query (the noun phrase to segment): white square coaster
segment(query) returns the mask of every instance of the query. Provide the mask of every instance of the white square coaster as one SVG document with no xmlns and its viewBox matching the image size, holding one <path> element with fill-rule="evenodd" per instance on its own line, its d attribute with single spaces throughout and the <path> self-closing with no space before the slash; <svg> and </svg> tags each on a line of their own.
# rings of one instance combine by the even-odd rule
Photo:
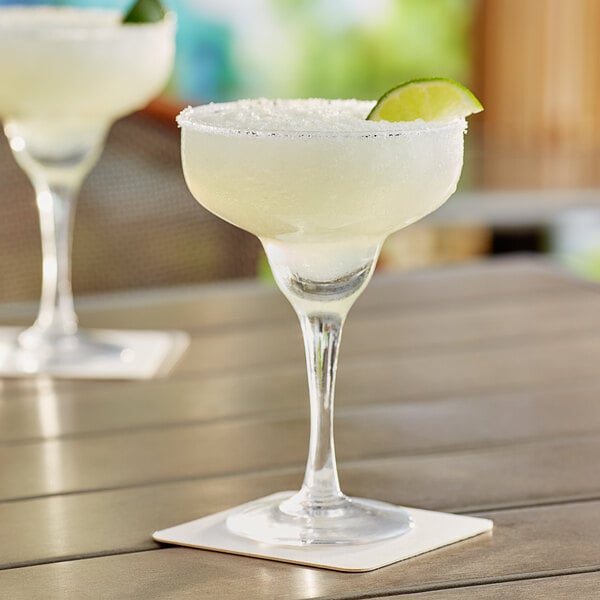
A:
<svg viewBox="0 0 600 600">
<path fill-rule="evenodd" d="M 188 346 L 190 338 L 187 333 L 179 331 L 129 330 L 83 330 L 87 338 L 95 343 L 116 346 L 123 349 L 120 354 L 106 356 L 91 354 L 74 362 L 49 361 L 41 366 L 29 364 L 26 353 L 20 354 L 16 342 L 17 337 L 24 328 L 12 327 L 0 327 L 0 377 L 27 377 L 40 374 L 61 378 L 80 379 L 149 379 L 166 375 L 179 359 Z"/>
<path fill-rule="evenodd" d="M 310 546 L 302 547 L 269 545 L 243 538 L 229 532 L 224 521 L 232 509 L 156 532 L 152 535 L 155 541 L 209 550 L 218 551 L 341 571 L 354 572 L 370 571 L 493 530 L 492 520 L 405 507 L 415 522 L 411 531 L 398 538 L 370 544 L 334 546 Z M 274 499 L 288 497 L 290 492 L 281 492 L 268 497 Z"/>
</svg>

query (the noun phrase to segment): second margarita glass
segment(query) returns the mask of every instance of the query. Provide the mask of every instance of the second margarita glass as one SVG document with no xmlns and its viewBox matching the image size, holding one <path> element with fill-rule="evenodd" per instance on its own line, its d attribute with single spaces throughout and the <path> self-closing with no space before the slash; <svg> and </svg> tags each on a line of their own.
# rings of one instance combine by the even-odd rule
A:
<svg viewBox="0 0 600 600">
<path fill-rule="evenodd" d="M 41 301 L 36 322 L 4 346 L 0 366 L 4 374 L 59 373 L 64 369 L 74 375 L 81 364 L 100 364 L 108 375 L 124 361 L 132 359 L 130 347 L 100 339 L 79 330 L 72 297 L 70 277 L 72 227 L 76 200 L 81 183 L 100 155 L 108 129 L 114 120 L 142 107 L 161 91 L 170 75 L 174 58 L 175 18 L 168 13 L 161 22 L 123 24 L 119 11 L 48 6 L 18 7 L 0 8 L 0 117 L 14 157 L 35 188 L 42 240 L 43 266 Z"/>
</svg>

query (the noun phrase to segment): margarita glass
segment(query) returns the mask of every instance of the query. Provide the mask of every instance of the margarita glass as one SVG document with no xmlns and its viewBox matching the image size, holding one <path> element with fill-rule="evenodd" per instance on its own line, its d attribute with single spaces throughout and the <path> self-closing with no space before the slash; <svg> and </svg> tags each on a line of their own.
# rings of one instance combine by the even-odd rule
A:
<svg viewBox="0 0 600 600">
<path fill-rule="evenodd" d="M 413 523 L 404 509 L 377 501 L 346 497 L 339 488 L 333 438 L 333 402 L 338 350 L 343 324 L 349 309 L 370 280 L 383 241 L 391 233 L 414 222 L 436 209 L 454 192 L 462 167 L 465 120 L 396 122 L 364 120 L 375 103 L 352 100 L 250 100 L 188 108 L 177 118 L 182 130 L 182 160 L 186 181 L 193 195 L 202 205 L 222 218 L 260 237 L 277 283 L 298 314 L 304 337 L 311 407 L 309 455 L 302 489 L 283 500 L 263 499 L 230 514 L 226 523 L 232 532 L 263 542 L 290 545 L 364 543 L 395 537 L 409 531 Z"/>
<path fill-rule="evenodd" d="M 102 341 L 78 330 L 70 282 L 71 237 L 76 198 L 82 181 L 99 157 L 109 128 L 114 120 L 142 107 L 163 88 L 171 71 L 174 57 L 175 18 L 169 14 L 160 22 L 123 24 L 121 12 L 110 10 L 41 6 L 0 8 L 0 116 L 15 159 L 28 176 L 35 190 L 40 222 L 43 258 L 41 302 L 34 325 L 16 335 L 2 361 L 8 373 L 50 372 L 66 365 L 76 369 L 78 365 L 95 361 L 109 366 L 131 358 L 131 349 Z"/>
</svg>

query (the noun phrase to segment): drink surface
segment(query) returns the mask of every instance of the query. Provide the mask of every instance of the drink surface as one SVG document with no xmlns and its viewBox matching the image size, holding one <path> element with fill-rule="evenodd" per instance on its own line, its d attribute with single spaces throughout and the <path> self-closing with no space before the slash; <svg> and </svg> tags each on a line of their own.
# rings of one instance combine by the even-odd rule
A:
<svg viewBox="0 0 600 600">
<path fill-rule="evenodd" d="M 34 6 L 0 8 L 0 120 L 17 123 L 20 133 L 36 146 L 43 145 L 47 137 L 60 146 L 61 137 L 68 139 L 100 126 L 105 127 L 115 119 L 142 107 L 163 88 L 171 69 L 174 53 L 174 19 L 168 16 L 162 23 L 126 25 L 120 23 L 121 15 L 118 11 L 62 7 Z"/>
<path fill-rule="evenodd" d="M 454 191 L 461 171 L 465 122 L 461 119 L 448 122 L 377 122 L 365 120 L 374 103 L 351 100 L 311 100 L 254 100 L 202 106 L 184 111 L 177 120 L 182 127 L 182 157 L 186 181 L 196 199 L 208 209 L 226 220 L 263 238 L 292 243 L 351 243 L 359 238 L 383 239 L 386 235 L 421 218 L 442 204 Z"/>
</svg>

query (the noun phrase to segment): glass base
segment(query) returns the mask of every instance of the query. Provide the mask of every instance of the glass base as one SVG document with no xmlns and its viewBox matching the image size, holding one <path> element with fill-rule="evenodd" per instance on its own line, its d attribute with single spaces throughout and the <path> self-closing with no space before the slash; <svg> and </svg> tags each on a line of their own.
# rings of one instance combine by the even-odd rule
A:
<svg viewBox="0 0 600 600">
<path fill-rule="evenodd" d="M 14 328 L 0 328 L 0 376 L 19 377 L 39 375 L 67 378 L 102 379 L 145 379 L 166 374 L 179 358 L 189 343 L 189 336 L 181 332 L 142 331 L 132 330 L 79 330 L 72 334 L 43 334 L 34 327 L 25 330 Z"/>
<path fill-rule="evenodd" d="M 378 501 L 342 496 L 333 503 L 317 507 L 312 503 L 308 504 L 302 492 L 296 494 L 291 493 L 282 501 L 280 496 L 275 500 L 269 498 L 258 500 L 229 515 L 226 522 L 228 529 L 237 535 L 268 544 L 301 546 L 315 545 L 367 544 L 401 536 L 411 530 L 414 524 L 408 512 L 402 508 Z"/>
</svg>

